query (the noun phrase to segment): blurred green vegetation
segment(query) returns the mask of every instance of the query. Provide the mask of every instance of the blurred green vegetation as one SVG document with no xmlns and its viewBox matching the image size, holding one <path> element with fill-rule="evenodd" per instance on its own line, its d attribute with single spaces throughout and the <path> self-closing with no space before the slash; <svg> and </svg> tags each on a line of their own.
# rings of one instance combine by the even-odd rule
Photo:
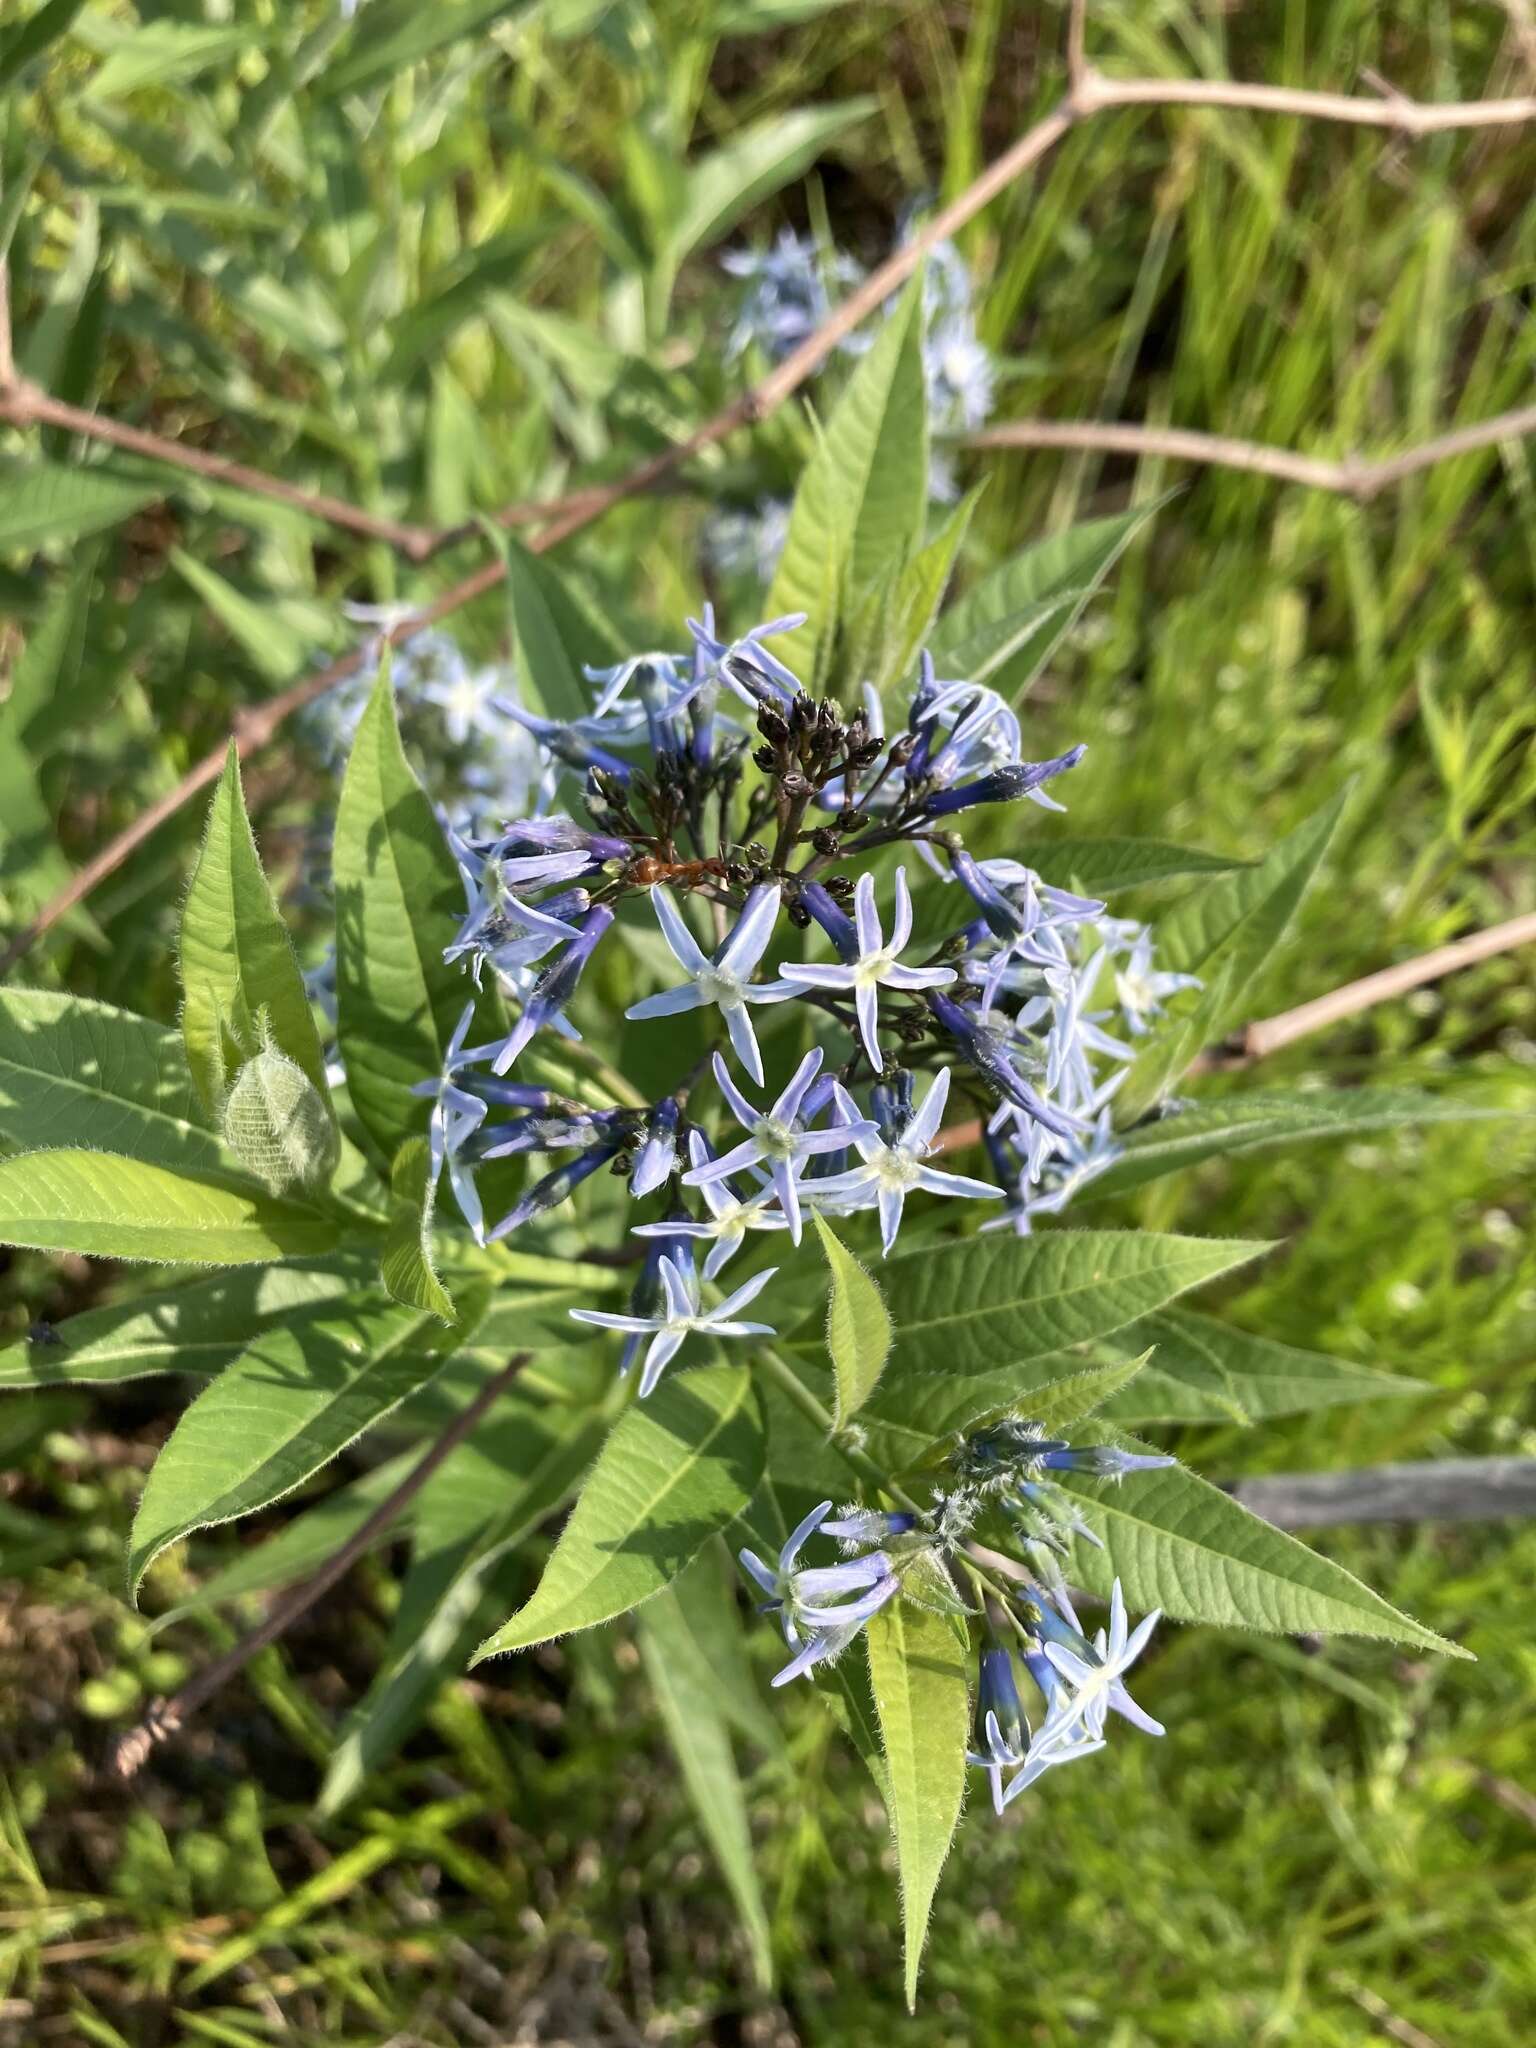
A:
<svg viewBox="0 0 1536 2048">
<path fill-rule="evenodd" d="M 781 1980 L 761 1994 L 622 1630 L 493 1667 L 449 1691 L 403 1757 L 336 1821 L 310 1810 L 333 1726 L 366 1684 L 395 1596 L 384 1555 L 360 1570 L 126 1793 L 101 1777 L 108 1736 L 232 1633 L 214 1620 L 151 1634 L 122 1601 L 122 1545 L 142 1470 L 180 1401 L 156 1384 L 6 1401 L 0 1626 L 0 2042 L 579 2042 L 1068 2042 L 1508 2045 L 1536 2023 L 1533 1531 L 1513 1526 L 1323 1533 L 1320 1545 L 1480 1660 L 1443 1666 L 1363 1645 L 1278 1643 L 1167 1629 L 1138 1694 L 1171 1732 L 1050 1780 L 1000 1827 L 972 1812 L 941 1887 L 918 2017 L 901 2011 L 894 1876 L 873 1788 L 810 1698 L 777 1701 L 789 1757 L 761 1759 L 748 1787 Z M 743 372 L 722 359 L 732 304 L 713 251 L 665 232 L 683 162 L 801 108 L 848 108 L 815 169 L 745 215 L 748 234 L 824 222 L 866 262 L 887 251 L 914 196 L 951 195 L 1061 90 L 1059 12 L 981 4 L 416 6 L 373 0 L 350 29 L 320 6 L 89 5 L 38 63 L 1 81 L 5 194 L 26 190 L 10 253 L 21 367 L 60 394 L 399 517 L 443 524 L 622 469 L 722 403 Z M 1033 696 L 1036 751 L 1089 741 L 1071 829 L 1157 834 L 1251 855 L 1351 775 L 1355 792 L 1328 866 L 1257 1003 L 1276 1010 L 1535 903 L 1536 661 L 1531 443 L 1446 463 L 1366 508 L 1244 476 L 1070 455 L 961 457 L 962 480 L 989 479 L 961 572 L 970 577 L 1026 538 L 1184 481 Z M 1422 142 L 1245 116 L 1151 112 L 1092 121 L 962 237 L 1003 372 L 998 416 L 1166 421 L 1327 454 L 1378 453 L 1525 401 L 1536 351 L 1536 129 Z M 1121 1215 L 1285 1242 L 1232 1305 L 1247 1327 L 1432 1382 L 1431 1396 L 1169 1439 L 1209 1475 L 1535 1448 L 1534 1126 L 1519 1119 L 1200 1167 L 1117 1206 Z M 338 600 L 429 596 L 485 553 L 475 534 L 424 569 L 281 508 L 112 457 L 140 507 L 101 540 L 3 556 L 0 609 L 30 634 L 62 577 L 90 574 L 98 595 L 64 730 L 37 743 L 38 787 L 60 837 L 0 873 L 12 920 L 223 736 L 234 714 L 349 639 Z M 1489 5 L 1098 0 L 1089 48 L 1105 69 L 1472 97 L 1536 89 L 1522 9 Z M 1445 1076 L 1515 1112 L 1536 1107 L 1536 993 L 1527 952 L 1492 961 L 1278 1056 L 1273 1079 Z M 784 487 L 807 441 L 790 410 L 690 473 L 689 491 L 613 512 L 563 558 L 642 645 L 669 639 L 699 597 L 710 508 Z M 31 975 L 170 1016 L 175 912 L 200 814 L 194 805 L 150 841 L 31 963 Z M 268 859 L 290 881 L 330 785 L 314 750 L 277 745 L 249 777 Z M 103 1276 L 20 1257 L 0 1279 L 9 1327 L 80 1305 Z M 164 1605 L 235 1548 L 207 1538 L 158 1582 Z M 503 619 L 490 599 L 462 621 L 469 646 L 494 647 Z M 4 435 L 12 483 L 36 443 Z M 81 448 L 50 434 L 48 459 L 81 468 Z M 744 624 L 753 592 L 716 588 Z"/>
</svg>

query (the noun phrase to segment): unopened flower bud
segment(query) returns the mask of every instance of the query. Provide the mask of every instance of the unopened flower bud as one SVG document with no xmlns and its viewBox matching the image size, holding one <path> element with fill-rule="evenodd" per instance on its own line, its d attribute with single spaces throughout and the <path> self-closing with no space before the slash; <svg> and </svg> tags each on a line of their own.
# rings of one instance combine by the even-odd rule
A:
<svg viewBox="0 0 1536 2048">
<path fill-rule="evenodd" d="M 301 1068 L 270 1044 L 242 1066 L 224 1107 L 223 1136 L 231 1151 L 275 1196 L 299 1186 L 318 1187 L 327 1184 L 339 1159 L 339 1133 L 324 1098 Z"/>
</svg>

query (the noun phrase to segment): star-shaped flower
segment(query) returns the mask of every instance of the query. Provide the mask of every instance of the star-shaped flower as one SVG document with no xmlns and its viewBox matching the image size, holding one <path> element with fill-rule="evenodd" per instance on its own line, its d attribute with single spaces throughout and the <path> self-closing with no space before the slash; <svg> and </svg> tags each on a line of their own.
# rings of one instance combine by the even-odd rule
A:
<svg viewBox="0 0 1536 2048">
<path fill-rule="evenodd" d="M 812 1510 L 789 1536 L 773 1569 L 748 1548 L 739 1553 L 741 1564 L 770 1598 L 761 1611 L 779 1614 L 787 1644 L 796 1654 L 771 1682 L 777 1688 L 838 1655 L 877 1611 L 899 1591 L 899 1582 L 887 1556 L 881 1550 L 832 1567 L 798 1567 L 800 1549 L 834 1511 L 830 1499 Z"/>
<path fill-rule="evenodd" d="M 818 1203 L 829 1198 L 836 1203 L 851 1198 L 859 1207 L 872 1198 L 879 1208 L 884 1253 L 888 1254 L 896 1241 L 906 1196 L 916 1188 L 943 1195 L 999 1200 L 1003 1191 L 989 1183 L 929 1167 L 923 1163 L 938 1132 L 951 1081 L 948 1068 L 935 1075 L 920 1106 L 915 1111 L 902 1134 L 892 1140 L 853 1136 L 862 1164 L 809 1185 Z M 860 1121 L 856 1106 L 839 1084 L 837 1091 L 839 1106 L 850 1123 Z"/>
<path fill-rule="evenodd" d="M 861 1036 L 867 1056 L 877 1073 L 884 1063 L 878 1040 L 878 992 L 881 987 L 909 991 L 947 986 L 956 980 L 955 970 L 938 967 L 917 968 L 899 965 L 899 956 L 912 935 L 912 907 L 904 868 L 897 868 L 895 878 L 895 912 L 890 941 L 885 941 L 875 901 L 873 877 L 867 873 L 860 877 L 855 890 L 855 926 L 859 951 L 853 959 L 833 964 L 780 963 L 780 975 L 798 987 L 853 992 Z"/>
<path fill-rule="evenodd" d="M 786 1229 L 788 1220 L 775 1205 L 771 1190 L 763 1187 L 743 1201 L 735 1195 L 726 1179 L 699 1180 L 697 1186 L 710 1214 L 703 1220 L 677 1219 L 634 1227 L 632 1234 L 652 1239 L 664 1236 L 711 1241 L 702 1274 L 711 1280 L 740 1247 L 748 1232 Z M 695 1171 L 709 1164 L 713 1156 L 706 1140 L 696 1128 L 688 1132 L 689 1156 Z"/>
<path fill-rule="evenodd" d="M 684 1185 L 699 1186 L 723 1181 L 731 1175 L 759 1165 L 767 1168 L 793 1243 L 799 1245 L 801 1233 L 800 1178 L 812 1157 L 844 1149 L 858 1137 L 877 1137 L 879 1128 L 866 1118 L 820 1130 L 808 1129 L 800 1118 L 806 1095 L 823 1062 L 822 1049 L 814 1048 L 804 1056 L 786 1088 L 766 1112 L 756 1110 L 736 1088 L 718 1052 L 713 1059 L 714 1075 L 729 1108 L 750 1136 L 721 1157 L 698 1165 L 683 1175 Z"/>
<path fill-rule="evenodd" d="M 777 1334 L 771 1326 L 737 1320 L 738 1311 L 748 1305 L 774 1277 L 777 1267 L 759 1272 L 716 1307 L 706 1310 L 701 1307 L 699 1283 L 691 1269 L 685 1269 L 665 1254 L 658 1262 L 665 1300 L 655 1314 L 643 1316 L 592 1310 L 570 1310 L 571 1318 L 592 1325 L 633 1334 L 651 1334 L 638 1391 L 641 1399 L 652 1391 L 664 1369 L 690 1333 L 727 1337 Z"/>
<path fill-rule="evenodd" d="M 630 1020 L 642 1020 L 674 1015 L 712 1004 L 720 1008 L 735 1051 L 749 1075 L 759 1086 L 765 1080 L 761 1057 L 747 1005 L 779 1002 L 802 992 L 794 982 L 785 980 L 753 984 L 750 979 L 770 940 L 780 909 L 778 885 L 764 882 L 751 891 L 735 928 L 712 956 L 706 956 L 693 937 L 669 891 L 659 885 L 651 890 L 652 901 L 667 944 L 688 978 L 683 984 L 639 1001 L 625 1012 Z"/>
</svg>

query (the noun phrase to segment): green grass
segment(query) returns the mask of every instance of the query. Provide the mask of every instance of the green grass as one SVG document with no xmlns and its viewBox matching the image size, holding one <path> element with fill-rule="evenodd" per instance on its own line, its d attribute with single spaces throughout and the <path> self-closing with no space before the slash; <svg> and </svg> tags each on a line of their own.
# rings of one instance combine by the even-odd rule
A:
<svg viewBox="0 0 1536 2048">
<path fill-rule="evenodd" d="M 1362 2044 L 1384 2038 L 1504 2048 L 1536 2020 L 1531 1924 L 1535 1533 L 1513 1525 L 1322 1534 L 1320 1546 L 1479 1658 L 1472 1666 L 1167 1628 L 1141 1689 L 1169 1739 L 1119 1741 L 1091 1772 L 1057 1774 L 1000 1828 L 974 1809 L 941 1886 L 918 2016 L 903 2016 L 894 1876 L 874 1791 L 809 1696 L 778 1702 L 791 1766 L 760 1760 L 749 1789 L 781 1980 L 761 1995 L 622 1634 L 496 1666 L 454 1689 L 366 1799 L 323 1826 L 309 1812 L 330 1730 L 366 1682 L 393 1598 L 382 1563 L 362 1571 L 125 1794 L 100 1776 L 108 1735 L 224 1639 L 224 1624 L 148 1636 L 121 1604 L 121 1548 L 143 1464 L 179 1402 L 152 1382 L 95 1403 L 74 1395 L 5 1404 L 0 1633 L 0 2042 L 510 2041 L 987 2042 Z M 1056 16 L 982 3 L 856 7 L 715 49 L 698 6 L 610 10 L 600 37 L 560 43 L 550 21 L 519 34 L 516 69 L 478 68 L 434 132 L 425 73 L 390 89 L 366 147 L 350 154 L 311 101 L 304 176 L 281 108 L 264 135 L 225 66 L 96 118 L 67 98 L 85 51 L 66 44 L 6 118 L 47 152 L 16 248 L 18 319 L 38 373 L 82 399 L 227 451 L 406 516 L 442 519 L 560 485 L 569 447 L 595 472 L 622 465 L 626 419 L 698 416 L 728 390 L 716 356 L 727 317 L 710 258 L 686 265 L 671 310 L 631 308 L 635 334 L 677 343 L 675 368 L 615 400 L 597 329 L 612 257 L 535 169 L 551 155 L 610 192 L 647 102 L 716 138 L 767 112 L 874 92 L 878 112 L 757 224 L 821 215 L 871 257 L 914 190 L 954 191 L 1059 89 Z M 1449 464 L 1364 508 L 1246 477 L 1073 457 L 993 456 L 966 574 L 1037 533 L 1186 480 L 1035 694 L 1037 750 L 1088 740 L 1071 828 L 1154 833 L 1251 855 L 1353 775 L 1346 821 L 1256 1015 L 1535 905 L 1536 649 L 1529 627 L 1536 537 L 1528 443 Z M 967 233 L 990 340 L 1009 359 L 999 415 L 1160 420 L 1326 453 L 1377 452 L 1527 400 L 1536 341 L 1536 131 L 1423 144 L 1248 118 L 1154 113 L 1097 120 Z M 1535 1449 L 1536 1266 L 1530 1200 L 1536 1125 L 1518 1119 L 1198 1168 L 1121 1205 L 1126 1216 L 1285 1242 L 1232 1303 L 1251 1328 L 1430 1381 L 1431 1396 L 1171 1440 L 1210 1475 Z M 67 857 L 80 858 L 166 786 L 274 677 L 193 596 L 169 557 L 175 543 L 283 622 L 274 660 L 337 643 L 336 598 L 434 589 L 480 554 L 475 542 L 413 580 L 379 549 L 331 535 L 314 556 L 291 519 L 213 497 L 141 514 L 109 541 L 77 723 L 42 766 Z M 1090 45 L 1105 69 L 1243 76 L 1352 90 L 1368 66 L 1425 97 L 1528 90 L 1497 8 L 1279 0 L 1242 9 L 1100 0 Z M 1536 1106 L 1536 994 L 1527 953 L 1499 959 L 1278 1056 L 1264 1079 L 1449 1080 L 1527 1118 Z M 197 813 L 158 834 L 33 965 L 35 976 L 171 1015 L 173 926 Z M 618 511 L 568 556 L 620 616 L 660 624 L 694 604 L 705 501 L 696 495 Z M 537 228 L 507 291 L 401 369 L 375 333 L 455 277 L 465 249 Z M 276 749 L 249 777 L 265 848 L 290 874 L 325 778 Z M 698 481 L 750 497 L 792 470 L 798 440 L 783 417 Z M 243 281 L 255 259 L 338 306 L 342 337 L 322 346 Z M 93 1278 L 19 1259 L 0 1280 L 12 1321 L 78 1303 Z M 154 217 L 182 149 L 225 213 Z M 69 262 L 94 227 L 84 182 L 95 181 L 110 257 L 93 283 Z M 0 599 L 26 625 L 48 578 L 11 563 Z M 581 326 L 514 347 L 529 306 Z M 224 287 L 199 274 L 203 240 L 239 259 Z M 488 647 L 501 623 L 488 603 L 466 625 Z M 370 283 L 360 255 L 376 236 L 392 254 Z"/>
</svg>

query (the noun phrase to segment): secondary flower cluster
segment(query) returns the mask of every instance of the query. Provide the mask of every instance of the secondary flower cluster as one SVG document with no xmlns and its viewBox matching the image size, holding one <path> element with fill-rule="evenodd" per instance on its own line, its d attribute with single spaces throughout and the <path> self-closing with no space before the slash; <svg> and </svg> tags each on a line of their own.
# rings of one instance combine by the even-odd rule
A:
<svg viewBox="0 0 1536 2048">
<path fill-rule="evenodd" d="M 832 1501 L 821 1502 L 795 1527 L 772 1566 L 748 1548 L 739 1553 L 743 1568 L 767 1596 L 760 1611 L 777 1616 L 792 1657 L 772 1682 L 779 1687 L 836 1659 L 880 1609 L 907 1589 L 917 1599 L 932 1601 L 932 1572 L 915 1586 L 909 1576 L 921 1559 L 965 1566 L 973 1528 L 992 1509 L 1001 1508 L 1007 1519 L 1040 1526 L 1025 1540 L 1040 1562 L 1006 1589 L 991 1583 L 984 1592 L 986 1629 L 977 1692 L 977 1746 L 967 1760 L 987 1774 L 997 1814 L 1049 1770 L 1102 1750 L 1111 1712 L 1153 1736 L 1165 1731 L 1131 1699 L 1124 1680 L 1152 1635 L 1158 1616 L 1154 1611 L 1130 1630 L 1120 1580 L 1113 1581 L 1108 1626 L 1089 1637 L 1077 1615 L 1056 1558 L 1068 1529 L 1097 1541 L 1047 1475 L 1066 1470 L 1122 1479 L 1129 1472 L 1173 1464 L 1173 1459 L 1127 1453 L 1111 1446 L 1075 1448 L 1024 1423 L 1007 1423 L 957 1443 L 951 1463 L 959 1484 L 936 1494 L 928 1510 L 885 1511 L 850 1505 L 834 1518 Z M 817 1536 L 834 1538 L 843 1555 L 837 1563 L 814 1565 L 801 1562 L 806 1545 Z M 1040 1697 L 1043 1711 L 1032 1728 L 1018 1690 L 1020 1662 Z"/>
</svg>

